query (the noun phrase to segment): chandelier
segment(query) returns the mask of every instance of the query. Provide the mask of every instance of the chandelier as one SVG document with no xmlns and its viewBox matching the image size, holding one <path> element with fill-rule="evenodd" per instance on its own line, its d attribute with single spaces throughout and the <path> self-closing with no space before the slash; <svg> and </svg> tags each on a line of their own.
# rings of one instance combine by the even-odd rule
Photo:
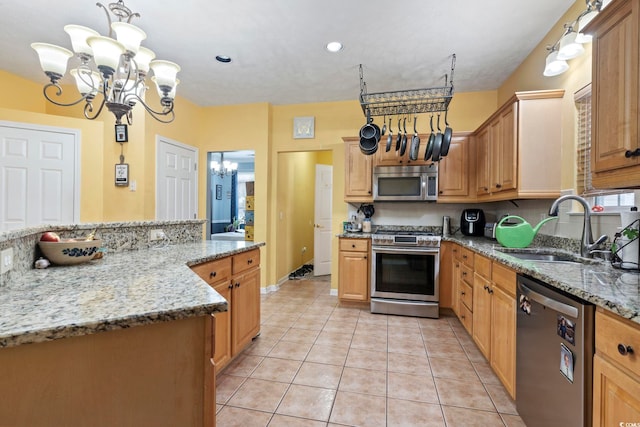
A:
<svg viewBox="0 0 640 427">
<path fill-rule="evenodd" d="M 71 106 L 84 102 L 84 117 L 92 120 L 98 117 L 105 106 L 115 115 L 117 125 L 121 124 L 124 117 L 130 126 L 132 122 L 132 110 L 138 101 L 154 119 L 164 123 L 170 123 L 175 119 L 174 102 L 176 87 L 179 82 L 176 76 L 181 67 L 171 61 L 155 60 L 155 53 L 139 44 L 146 38 L 145 32 L 130 23 L 134 17 L 140 17 L 139 13 L 134 13 L 125 5 L 123 0 L 118 0 L 117 3 L 111 3 L 106 7 L 100 3 L 95 4 L 104 10 L 107 17 L 109 29 L 108 37 L 102 36 L 92 29 L 78 25 L 65 25 L 64 30 L 70 37 L 73 51 L 55 45 L 44 43 L 32 43 L 31 47 L 38 53 L 42 69 L 51 81 L 42 90 L 47 100 L 58 106 Z M 81 96 L 78 100 L 70 103 L 57 102 L 52 95 L 61 96 L 63 91 L 58 81 L 66 74 L 68 60 L 75 54 L 80 63 L 76 68 L 70 70 Z M 151 80 L 155 83 L 160 99 L 160 109 L 156 111 L 146 104 L 143 98 L 146 88 L 145 80 L 150 69 L 154 72 Z M 102 98 L 97 107 L 93 105 L 98 94 Z M 117 22 L 112 22 L 112 15 L 117 18 Z M 112 37 L 115 31 L 116 39 Z"/>
<path fill-rule="evenodd" d="M 217 175 L 221 178 L 231 175 L 238 170 L 238 162 L 231 162 L 227 160 L 224 160 L 224 153 L 221 153 L 220 162 L 213 160 L 210 163 L 210 168 L 213 174 Z"/>
</svg>

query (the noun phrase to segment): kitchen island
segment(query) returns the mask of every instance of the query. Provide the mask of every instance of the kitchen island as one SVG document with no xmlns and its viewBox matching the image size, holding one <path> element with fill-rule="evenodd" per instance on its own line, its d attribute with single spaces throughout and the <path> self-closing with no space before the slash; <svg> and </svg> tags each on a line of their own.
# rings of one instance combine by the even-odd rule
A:
<svg viewBox="0 0 640 427">
<path fill-rule="evenodd" d="M 76 266 L 53 267 L 43 270 L 30 270 L 0 289 L 0 419 L 3 425 L 29 426 L 62 425 L 68 426 L 215 425 L 215 376 L 212 364 L 214 320 L 212 313 L 227 311 L 227 301 L 191 270 L 191 266 L 255 249 L 264 243 L 204 241 L 107 254 L 103 259 Z"/>
</svg>

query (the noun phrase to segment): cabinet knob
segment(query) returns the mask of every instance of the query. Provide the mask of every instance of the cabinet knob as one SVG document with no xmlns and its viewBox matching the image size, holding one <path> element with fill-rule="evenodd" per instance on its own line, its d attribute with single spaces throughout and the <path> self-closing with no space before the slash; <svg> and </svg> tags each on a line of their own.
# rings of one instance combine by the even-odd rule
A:
<svg viewBox="0 0 640 427">
<path fill-rule="evenodd" d="M 238 288 L 236 287 L 240 287 L 240 283 L 238 282 L 239 283 L 235 283 L 235 287 Z"/>
<path fill-rule="evenodd" d="M 465 319 L 466 318 L 464 314 L 462 316 L 461 314 L 461 319 Z"/>
<path fill-rule="evenodd" d="M 499 189 L 500 188 L 503 186 L 500 184 L 496 184 L 495 187 Z"/>
<path fill-rule="evenodd" d="M 253 260 L 252 259 L 248 259 L 247 263 L 250 264 L 252 264 Z"/>
<path fill-rule="evenodd" d="M 619 353 L 623 356 L 625 356 L 629 354 L 633 354 L 634 352 L 633 348 L 630 346 L 620 343 L 617 347 Z"/>
<path fill-rule="evenodd" d="M 228 287 L 228 289 L 232 289 L 234 285 L 233 284 L 232 282 Z"/>
<path fill-rule="evenodd" d="M 467 272 L 462 272 L 463 277 L 464 276 L 467 276 Z"/>
<path fill-rule="evenodd" d="M 461 291 L 461 295 L 464 296 L 465 295 L 465 291 Z"/>
<path fill-rule="evenodd" d="M 364 259 L 367 259 L 367 256 L 365 254 Z"/>
<path fill-rule="evenodd" d="M 487 187 L 483 187 L 484 191 L 488 191 L 488 188 Z"/>
<path fill-rule="evenodd" d="M 625 153 L 625 157 L 628 158 L 640 156 L 640 148 L 638 148 L 632 151 L 628 150 Z"/>
<path fill-rule="evenodd" d="M 212 278 L 216 277 L 217 273 L 214 271 L 210 273 L 210 278 Z"/>
<path fill-rule="evenodd" d="M 463 257 L 462 255 L 463 259 L 467 259 L 467 255 L 463 255 Z"/>
<path fill-rule="evenodd" d="M 366 193 L 371 194 L 371 191 L 370 190 Z"/>
<path fill-rule="evenodd" d="M 352 248 L 355 248 L 357 246 L 354 244 L 352 244 Z"/>
<path fill-rule="evenodd" d="M 439 194 L 443 194 L 443 191 L 441 190 L 439 190 Z"/>
</svg>

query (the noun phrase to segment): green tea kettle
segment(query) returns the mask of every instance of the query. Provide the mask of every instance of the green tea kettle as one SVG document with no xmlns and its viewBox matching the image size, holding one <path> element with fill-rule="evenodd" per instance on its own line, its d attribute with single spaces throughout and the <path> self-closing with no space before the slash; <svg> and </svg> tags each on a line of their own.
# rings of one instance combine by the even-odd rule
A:
<svg viewBox="0 0 640 427">
<path fill-rule="evenodd" d="M 558 217 L 550 217 L 543 220 L 534 227 L 521 217 L 513 215 L 503 217 L 496 226 L 496 239 L 501 245 L 510 248 L 525 248 L 529 246 L 542 225 L 552 220 L 558 219 Z M 509 219 L 516 219 L 521 221 L 520 223 L 513 225 L 503 225 L 503 222 Z"/>
</svg>

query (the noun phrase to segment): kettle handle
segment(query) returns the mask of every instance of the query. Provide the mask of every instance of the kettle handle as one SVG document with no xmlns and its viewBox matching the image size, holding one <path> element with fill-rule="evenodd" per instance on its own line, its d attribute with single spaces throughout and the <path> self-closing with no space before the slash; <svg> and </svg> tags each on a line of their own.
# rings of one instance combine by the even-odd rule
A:
<svg viewBox="0 0 640 427">
<path fill-rule="evenodd" d="M 522 223 L 526 223 L 526 220 L 523 218 L 519 216 L 513 215 L 509 215 L 504 217 L 498 222 L 497 226 L 499 226 L 506 220 L 513 218 L 520 220 Z"/>
</svg>

